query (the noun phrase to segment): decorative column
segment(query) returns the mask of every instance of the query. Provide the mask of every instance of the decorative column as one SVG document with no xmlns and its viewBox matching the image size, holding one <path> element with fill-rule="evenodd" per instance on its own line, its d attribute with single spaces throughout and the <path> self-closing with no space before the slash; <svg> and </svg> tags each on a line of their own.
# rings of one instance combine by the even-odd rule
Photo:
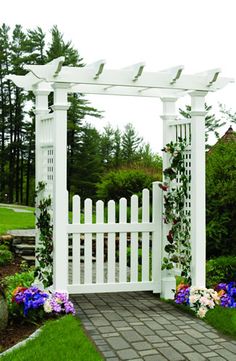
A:
<svg viewBox="0 0 236 361">
<path fill-rule="evenodd" d="M 200 91 L 191 92 L 191 237 L 192 259 L 192 265 L 191 269 L 192 279 L 192 286 L 205 287 L 205 272 L 206 250 L 205 210 L 205 114 L 206 116 L 205 107 L 205 96 L 208 92 Z"/>
<path fill-rule="evenodd" d="M 176 120 L 176 104 L 177 98 L 168 97 L 166 98 L 161 98 L 163 105 L 163 114 L 161 117 L 163 121 L 163 147 L 171 141 L 176 141 L 174 126 L 169 126 L 169 122 Z M 175 276 L 174 269 L 170 270 L 165 270 L 161 271 L 161 296 L 165 299 L 173 299 L 174 295 L 173 288 L 175 291 L 176 285 L 176 281 Z M 165 247 L 167 243 L 166 238 L 168 234 L 169 230 L 169 225 L 162 223 L 162 259 L 166 256 Z M 163 151 L 163 170 L 169 166 L 169 156 Z M 163 182 L 164 180 L 164 174 L 163 176 Z"/>
<path fill-rule="evenodd" d="M 54 83 L 52 86 L 54 90 L 54 104 L 52 108 L 54 112 L 54 159 L 53 182 L 53 263 L 53 286 L 55 290 L 67 291 L 68 277 L 68 239 L 66 227 L 68 222 L 68 207 L 67 184 L 67 109 L 69 108 L 69 104 L 67 101 L 67 93 L 70 85 L 66 83 Z"/>
<path fill-rule="evenodd" d="M 35 177 L 36 187 L 38 183 L 38 182 L 43 180 L 42 179 L 42 154 L 41 143 L 43 139 L 42 138 L 43 136 L 41 126 L 41 120 L 43 117 L 47 117 L 49 113 L 48 104 L 48 96 L 50 93 L 49 85 L 46 83 L 42 82 L 40 83 L 39 83 L 35 86 L 33 91 L 35 96 L 35 173 L 36 171 Z"/>
<path fill-rule="evenodd" d="M 41 145 L 43 139 L 41 119 L 48 116 L 49 112 L 48 105 L 48 96 L 51 90 L 49 84 L 44 82 L 40 82 L 32 88 L 35 96 L 35 184 L 36 188 L 39 182 L 43 180 L 43 176 L 42 172 L 43 168 L 43 153 Z M 39 232 L 36 226 L 35 249 L 37 249 L 39 242 Z M 36 267 L 37 265 L 37 259 L 36 262 Z"/>
</svg>

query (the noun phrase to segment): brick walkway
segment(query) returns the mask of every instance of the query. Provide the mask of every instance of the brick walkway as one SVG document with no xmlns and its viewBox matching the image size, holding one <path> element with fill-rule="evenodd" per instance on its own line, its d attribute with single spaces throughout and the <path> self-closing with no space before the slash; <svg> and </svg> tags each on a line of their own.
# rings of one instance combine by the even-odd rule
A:
<svg viewBox="0 0 236 361">
<path fill-rule="evenodd" d="M 206 324 L 202 321 L 180 311 L 173 306 L 160 301 L 156 296 L 149 292 L 129 292 L 130 293 L 97 294 L 75 295 L 72 298 L 75 303 L 79 316 L 87 332 L 103 355 L 105 360 L 111 361 L 126 360 L 138 361 L 142 360 L 149 361 L 162 361 L 166 360 L 173 361 L 187 360 L 198 361 L 206 360 L 217 361 L 225 360 L 236 361 L 236 341 L 223 337 L 210 326 Z"/>
</svg>

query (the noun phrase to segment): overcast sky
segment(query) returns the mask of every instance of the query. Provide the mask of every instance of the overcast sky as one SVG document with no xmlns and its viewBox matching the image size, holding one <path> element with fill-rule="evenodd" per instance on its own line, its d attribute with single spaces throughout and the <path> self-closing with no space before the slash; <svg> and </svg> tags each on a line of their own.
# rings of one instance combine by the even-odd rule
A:
<svg viewBox="0 0 236 361">
<path fill-rule="evenodd" d="M 16 24 L 21 24 L 25 29 L 40 26 L 46 33 L 55 23 L 64 34 L 65 40 L 72 40 L 73 45 L 77 48 L 85 63 L 89 63 L 106 58 L 106 68 L 121 68 L 145 60 L 147 70 L 158 71 L 172 66 L 184 64 L 186 73 L 192 73 L 220 67 L 222 71 L 222 75 L 236 78 L 236 0 L 82 0 L 69 0 L 65 1 L 53 0 L 34 1 L 30 0 L 9 0 L 1 1 L 0 12 L 0 23 L 4 22 L 12 27 Z M 105 115 L 103 119 L 94 121 L 100 129 L 109 121 L 114 127 L 121 127 L 131 121 L 145 141 L 150 143 L 153 150 L 159 151 L 162 146 L 162 125 L 159 117 L 161 113 L 161 105 L 158 99 L 145 98 L 100 96 L 88 96 L 94 106 L 101 110 L 105 110 Z M 236 84 L 231 84 L 222 90 L 207 96 L 207 104 L 212 104 L 216 110 L 219 101 L 236 112 Z"/>
</svg>

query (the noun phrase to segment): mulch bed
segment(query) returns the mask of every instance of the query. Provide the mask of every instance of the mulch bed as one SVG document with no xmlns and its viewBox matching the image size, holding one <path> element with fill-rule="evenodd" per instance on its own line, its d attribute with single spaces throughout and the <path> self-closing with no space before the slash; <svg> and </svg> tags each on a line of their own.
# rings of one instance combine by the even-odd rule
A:
<svg viewBox="0 0 236 361">
<path fill-rule="evenodd" d="M 6 329 L 0 332 L 0 353 L 28 337 L 29 336 L 39 327 L 35 325 L 30 323 L 28 323 L 22 324 L 18 322 L 15 322 L 11 324 L 9 323 Z M 20 264 L 22 260 L 21 258 L 17 257 L 16 256 L 14 260 L 11 264 L 3 266 L 0 267 L 0 281 L 6 276 L 12 275 L 20 271 Z"/>
<path fill-rule="evenodd" d="M 4 331 L 0 332 L 0 352 L 2 352 L 7 349 L 13 346 L 19 342 L 23 340 L 32 334 L 38 327 L 38 326 L 28 323 L 23 324 L 15 323 L 11 324 L 13 325 L 8 325 L 6 329 Z"/>
<path fill-rule="evenodd" d="M 20 271 L 20 265 L 22 261 L 23 260 L 19 257 L 16 257 L 15 255 L 13 262 L 10 264 L 3 266 L 0 267 L 0 281 L 5 277 L 11 275 L 12 275 Z"/>
</svg>

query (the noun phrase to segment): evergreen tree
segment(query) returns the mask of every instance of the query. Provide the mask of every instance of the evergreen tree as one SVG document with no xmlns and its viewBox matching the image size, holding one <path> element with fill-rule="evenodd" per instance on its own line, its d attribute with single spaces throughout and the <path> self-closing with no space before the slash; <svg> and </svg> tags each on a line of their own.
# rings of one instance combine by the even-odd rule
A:
<svg viewBox="0 0 236 361">
<path fill-rule="evenodd" d="M 211 110 L 212 110 L 212 106 L 207 106 L 209 105 L 205 104 L 206 117 L 205 118 L 205 135 L 206 149 L 209 149 L 210 147 L 207 143 L 209 139 L 209 136 L 212 132 L 218 140 L 219 138 L 219 134 L 218 130 L 223 126 L 227 124 L 221 119 L 216 118 L 215 114 L 210 114 Z M 191 118 L 191 107 L 190 105 L 186 105 L 185 110 L 181 109 L 179 109 L 181 115 L 187 119 Z"/>
<path fill-rule="evenodd" d="M 97 130 L 93 127 L 87 124 L 80 133 L 79 150 L 75 161 L 76 171 L 73 175 L 72 173 L 73 186 L 72 193 L 77 193 L 84 199 L 87 197 L 94 198 L 96 194 L 96 184 L 99 180 L 103 169 L 101 156 L 98 151 L 100 140 L 100 136 Z"/>
<path fill-rule="evenodd" d="M 121 145 L 122 140 L 122 136 L 121 131 L 117 128 L 114 132 L 114 149 L 113 166 L 116 168 L 120 167 L 122 163 L 122 143 Z"/>
<path fill-rule="evenodd" d="M 122 136 L 122 157 L 124 161 L 128 164 L 129 164 L 133 161 L 137 160 L 137 152 L 141 146 L 142 144 L 143 139 L 137 135 L 136 131 L 132 124 L 128 123 L 125 127 L 125 130 Z"/>
<path fill-rule="evenodd" d="M 0 176 L 0 199 L 5 200 L 5 194 L 7 194 L 8 190 L 7 186 L 8 180 L 7 181 L 8 175 L 8 153 L 7 146 L 9 142 L 9 104 L 9 95 L 10 81 L 6 81 L 5 78 L 9 71 L 10 65 L 9 50 L 10 46 L 9 33 L 10 28 L 4 23 L 0 29 L 0 104 L 1 108 L 0 115 Z"/>
<path fill-rule="evenodd" d="M 101 135 L 101 140 L 100 144 L 101 150 L 101 154 L 103 162 L 105 168 L 108 168 L 112 166 L 113 159 L 114 155 L 114 142 L 115 134 L 114 130 L 109 123 L 107 126 L 105 126 L 103 131 Z"/>
</svg>

